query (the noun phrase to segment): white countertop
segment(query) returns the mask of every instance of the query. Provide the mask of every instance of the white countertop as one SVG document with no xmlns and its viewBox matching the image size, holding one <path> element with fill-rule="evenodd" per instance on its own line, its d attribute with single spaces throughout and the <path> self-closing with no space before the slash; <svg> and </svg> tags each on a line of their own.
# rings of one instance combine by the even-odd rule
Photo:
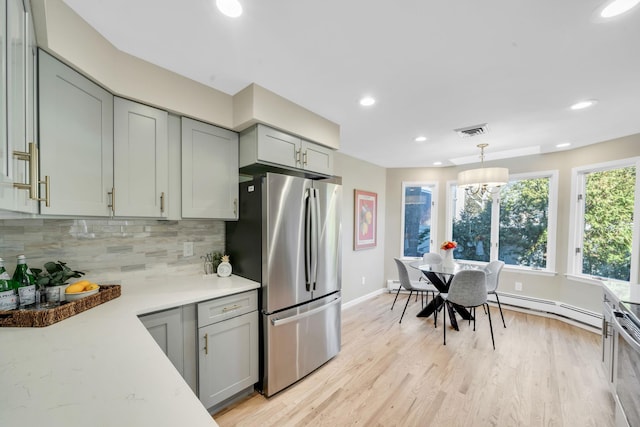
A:
<svg viewBox="0 0 640 427">
<path fill-rule="evenodd" d="M 193 427 L 217 425 L 192 391 L 138 319 L 137 315 L 259 288 L 258 283 L 236 276 L 221 278 L 215 276 L 204 278 L 200 275 L 156 280 L 122 285 L 120 297 L 52 325 L 41 328 L 0 328 L 0 426 L 45 426 L 49 427 L 100 426 L 186 426 Z"/>
<path fill-rule="evenodd" d="M 634 284 L 632 283 L 609 280 L 603 282 L 603 286 L 619 301 L 629 302 L 633 303 L 640 304 L 640 284 Z"/>
</svg>

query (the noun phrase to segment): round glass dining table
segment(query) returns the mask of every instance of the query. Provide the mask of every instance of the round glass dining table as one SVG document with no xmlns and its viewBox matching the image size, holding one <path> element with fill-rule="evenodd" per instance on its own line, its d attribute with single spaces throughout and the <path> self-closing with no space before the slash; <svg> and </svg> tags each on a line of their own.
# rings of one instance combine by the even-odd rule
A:
<svg viewBox="0 0 640 427">
<path fill-rule="evenodd" d="M 410 264 L 410 266 L 419 269 L 426 278 L 442 293 L 447 293 L 453 277 L 460 271 L 469 269 L 474 267 L 467 264 L 455 263 L 453 267 L 448 267 L 441 264 L 423 264 L 421 260 Z M 436 295 L 417 315 L 417 317 L 429 317 L 437 311 L 441 310 L 445 302 L 440 295 Z M 456 312 L 465 320 L 472 320 L 473 318 L 469 311 L 464 307 L 454 304 L 448 305 L 451 324 L 458 331 L 458 326 L 455 314 Z"/>
</svg>

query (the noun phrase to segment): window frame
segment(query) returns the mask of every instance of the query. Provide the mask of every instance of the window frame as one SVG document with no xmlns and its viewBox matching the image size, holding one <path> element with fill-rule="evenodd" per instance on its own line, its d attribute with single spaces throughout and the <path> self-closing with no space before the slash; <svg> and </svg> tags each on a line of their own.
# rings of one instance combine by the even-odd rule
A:
<svg viewBox="0 0 640 427">
<path fill-rule="evenodd" d="M 401 188 L 400 237 L 400 256 L 404 259 L 420 259 L 420 257 L 410 257 L 404 256 L 405 251 L 404 244 L 405 220 L 405 202 L 406 188 L 419 186 L 422 187 L 430 187 L 432 190 L 431 222 L 430 243 L 430 252 L 433 252 L 437 245 L 438 206 L 438 181 L 402 181 Z"/>
<path fill-rule="evenodd" d="M 634 217 L 632 235 L 630 277 L 629 283 L 638 283 L 639 267 L 638 259 L 640 252 L 640 222 L 636 220 L 640 210 L 640 156 L 581 166 L 572 168 L 570 208 L 567 256 L 567 277 L 583 282 L 593 284 L 600 284 L 602 280 L 618 280 L 593 276 L 582 273 L 583 247 L 584 230 L 583 230 L 585 202 L 584 192 L 586 185 L 586 178 L 587 174 L 634 166 L 636 170 L 636 176 L 634 196 Z M 577 248 L 581 249 L 579 254 L 576 252 Z"/>
<path fill-rule="evenodd" d="M 512 174 L 509 175 L 509 182 L 518 181 L 528 179 L 549 178 L 548 211 L 547 234 L 547 260 L 545 268 L 537 268 L 525 266 L 509 264 L 505 264 L 505 269 L 524 272 L 534 272 L 538 274 L 549 275 L 556 275 L 556 260 L 558 200 L 559 174 L 558 170 L 548 170 L 544 171 L 540 171 Z M 500 207 L 501 201 L 500 194 L 492 200 L 491 234 L 490 261 L 498 260 L 499 244 L 500 220 Z M 457 183 L 454 179 L 447 181 L 447 205 L 446 216 L 447 214 L 446 233 L 447 239 L 451 240 L 453 233 L 453 204 Z M 471 263 L 484 264 L 484 262 L 468 260 L 460 260 L 466 263 Z"/>
</svg>

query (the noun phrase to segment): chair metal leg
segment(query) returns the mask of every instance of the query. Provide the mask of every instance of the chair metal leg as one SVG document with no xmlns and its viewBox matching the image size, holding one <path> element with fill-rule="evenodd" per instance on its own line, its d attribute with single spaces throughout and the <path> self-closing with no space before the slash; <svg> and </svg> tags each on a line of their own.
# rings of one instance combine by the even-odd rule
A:
<svg viewBox="0 0 640 427">
<path fill-rule="evenodd" d="M 394 302 L 392 304 L 391 310 L 393 310 L 393 308 L 398 297 L 400 291 L 402 287 L 401 284 L 398 288 L 398 290 L 394 299 Z"/>
<path fill-rule="evenodd" d="M 474 307 L 472 308 L 473 314 L 473 330 L 475 333 L 476 329 L 476 307 Z"/>
<path fill-rule="evenodd" d="M 446 319 L 447 305 L 448 303 L 445 299 L 444 303 L 445 307 L 445 311 L 443 315 L 443 329 L 444 345 L 446 345 Z"/>
<path fill-rule="evenodd" d="M 489 305 L 487 303 L 487 310 L 490 327 L 492 342 L 493 348 L 495 351 L 495 344 L 493 331 L 491 318 Z"/>
<path fill-rule="evenodd" d="M 495 293 L 496 298 L 499 308 L 499 309 L 501 316 L 504 328 L 506 328 L 506 325 L 504 319 L 503 313 L 501 307 L 501 306 L 498 295 L 499 294 Z"/>
<path fill-rule="evenodd" d="M 409 302 L 413 291 L 411 290 L 406 303 L 402 314 L 399 322 L 400 324 L 404 315 Z"/>
</svg>

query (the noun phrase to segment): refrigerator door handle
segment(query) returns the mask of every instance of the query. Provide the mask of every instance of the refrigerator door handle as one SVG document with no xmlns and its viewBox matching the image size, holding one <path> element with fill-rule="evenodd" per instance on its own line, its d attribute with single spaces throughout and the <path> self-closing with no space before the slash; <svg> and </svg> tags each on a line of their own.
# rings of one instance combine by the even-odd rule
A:
<svg viewBox="0 0 640 427">
<path fill-rule="evenodd" d="M 313 189 L 306 189 L 305 198 L 305 234 L 304 236 L 305 240 L 304 244 L 305 246 L 304 250 L 305 266 L 305 281 L 306 289 L 309 293 L 311 290 L 312 280 L 311 250 L 312 240 L 312 207 L 313 205 L 311 199 L 313 197 L 312 193 Z"/>
<path fill-rule="evenodd" d="M 319 189 L 313 189 L 313 210 L 312 229 L 313 235 L 312 248 L 312 277 L 313 289 L 315 292 L 317 282 L 318 270 L 319 248 L 319 237 L 320 232 L 319 225 L 320 206 Z"/>
<path fill-rule="evenodd" d="M 273 326 L 279 326 L 294 322 L 313 315 L 317 313 L 325 310 L 341 302 L 341 297 L 339 297 L 334 300 L 324 305 L 300 314 L 292 316 L 282 319 L 272 318 L 271 322 Z"/>
</svg>

